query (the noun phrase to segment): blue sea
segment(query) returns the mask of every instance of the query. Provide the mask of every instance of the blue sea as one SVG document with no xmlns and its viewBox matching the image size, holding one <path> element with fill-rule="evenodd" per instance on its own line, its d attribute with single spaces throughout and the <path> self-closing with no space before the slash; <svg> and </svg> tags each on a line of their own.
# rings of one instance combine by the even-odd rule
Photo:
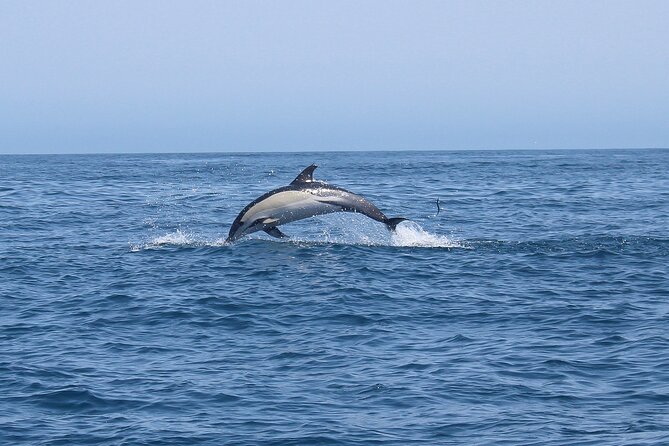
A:
<svg viewBox="0 0 669 446">
<path fill-rule="evenodd" d="M 12 445 L 669 445 L 669 150 L 536 151 L 486 151 L 152 154 L 0 156 L 0 444 Z M 319 165 L 314 177 L 364 195 L 390 217 L 409 217 L 393 234 L 381 224 L 358 214 L 342 213 L 312 218 L 280 227 L 291 239 L 274 239 L 260 232 L 228 245 L 225 240 L 232 221 L 246 204 L 270 189 L 286 185 L 311 162 Z"/>
</svg>

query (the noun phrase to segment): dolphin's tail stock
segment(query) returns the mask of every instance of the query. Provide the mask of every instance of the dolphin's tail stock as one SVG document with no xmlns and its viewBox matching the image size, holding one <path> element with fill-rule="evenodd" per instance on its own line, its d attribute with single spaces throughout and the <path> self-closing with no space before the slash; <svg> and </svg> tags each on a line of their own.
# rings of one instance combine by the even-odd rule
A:
<svg viewBox="0 0 669 446">
<path fill-rule="evenodd" d="M 384 222 L 387 226 L 390 231 L 395 231 L 398 224 L 408 219 L 401 217 L 397 217 L 395 218 L 389 218 Z"/>
</svg>

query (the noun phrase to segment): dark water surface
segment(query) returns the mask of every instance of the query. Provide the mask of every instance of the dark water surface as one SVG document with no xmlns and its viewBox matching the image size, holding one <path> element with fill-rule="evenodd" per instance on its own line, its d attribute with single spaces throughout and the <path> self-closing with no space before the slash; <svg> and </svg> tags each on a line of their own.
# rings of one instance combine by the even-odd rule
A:
<svg viewBox="0 0 669 446">
<path fill-rule="evenodd" d="M 556 151 L 40 156 L 0 156 L 0 444 L 202 445 L 547 444 L 669 444 L 669 151 Z M 312 161 L 320 165 L 315 177 L 365 195 L 389 215 L 411 217 L 393 236 L 380 224 L 353 213 L 324 216 L 281 227 L 293 239 L 276 241 L 261 233 L 227 246 L 224 241 L 231 222 L 245 204 L 267 190 L 287 184 Z M 435 216 L 437 197 L 443 210 Z"/>
</svg>

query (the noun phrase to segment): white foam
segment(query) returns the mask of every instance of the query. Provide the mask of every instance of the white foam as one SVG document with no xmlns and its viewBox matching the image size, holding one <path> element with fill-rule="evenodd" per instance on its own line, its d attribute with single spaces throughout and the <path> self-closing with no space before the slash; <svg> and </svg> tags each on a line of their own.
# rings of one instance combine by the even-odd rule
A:
<svg viewBox="0 0 669 446">
<path fill-rule="evenodd" d="M 304 237 L 292 237 L 288 239 L 269 239 L 273 242 L 284 243 L 313 244 L 335 244 L 369 246 L 415 247 L 434 248 L 466 248 L 467 246 L 460 241 L 444 235 L 430 233 L 421 227 L 418 223 L 411 221 L 405 221 L 398 225 L 395 231 L 391 232 L 377 225 L 347 225 L 345 231 L 334 234 L 326 227 L 319 233 Z M 146 243 L 138 244 L 130 244 L 130 252 L 167 247 L 221 247 L 230 245 L 223 237 L 213 239 L 179 229 L 153 238 Z M 264 235 L 253 234 L 250 238 L 255 239 L 268 239 Z"/>
<path fill-rule="evenodd" d="M 131 244 L 130 247 L 131 252 L 136 252 L 148 249 L 155 249 L 168 246 L 183 247 L 197 247 L 210 246 L 215 247 L 227 245 L 225 238 L 219 238 L 212 240 L 203 239 L 194 234 L 177 229 L 176 231 L 155 237 L 146 243 L 140 244 Z"/>
<path fill-rule="evenodd" d="M 395 231 L 391 232 L 377 223 L 370 220 L 350 221 L 345 224 L 340 222 L 331 228 L 327 227 L 313 236 L 293 237 L 286 242 L 300 243 L 337 244 L 346 245 L 369 246 L 414 247 L 437 248 L 469 248 L 462 241 L 443 235 L 430 233 L 421 227 L 418 223 L 411 221 L 406 221 L 399 224 Z"/>
<path fill-rule="evenodd" d="M 177 229 L 175 232 L 166 234 L 155 238 L 148 243 L 156 247 L 166 245 L 185 245 L 192 244 L 192 238 L 190 234 L 184 232 L 180 229 Z"/>
<path fill-rule="evenodd" d="M 422 247 L 445 248 L 461 248 L 465 247 L 461 242 L 444 235 L 433 234 L 423 229 L 419 224 L 412 221 L 407 221 L 398 225 L 396 229 L 391 235 L 391 246 L 406 247 Z"/>
</svg>

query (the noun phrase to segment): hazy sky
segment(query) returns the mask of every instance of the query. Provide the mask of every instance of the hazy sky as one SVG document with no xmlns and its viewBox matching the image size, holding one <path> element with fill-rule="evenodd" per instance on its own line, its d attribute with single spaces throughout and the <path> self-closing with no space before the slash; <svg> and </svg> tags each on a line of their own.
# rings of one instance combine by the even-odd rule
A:
<svg viewBox="0 0 669 446">
<path fill-rule="evenodd" d="M 0 5 L 0 153 L 56 152 L 277 150 L 669 147 L 669 1 L 470 1 L 314 1 L 57 1 L 1 0 Z"/>
</svg>

